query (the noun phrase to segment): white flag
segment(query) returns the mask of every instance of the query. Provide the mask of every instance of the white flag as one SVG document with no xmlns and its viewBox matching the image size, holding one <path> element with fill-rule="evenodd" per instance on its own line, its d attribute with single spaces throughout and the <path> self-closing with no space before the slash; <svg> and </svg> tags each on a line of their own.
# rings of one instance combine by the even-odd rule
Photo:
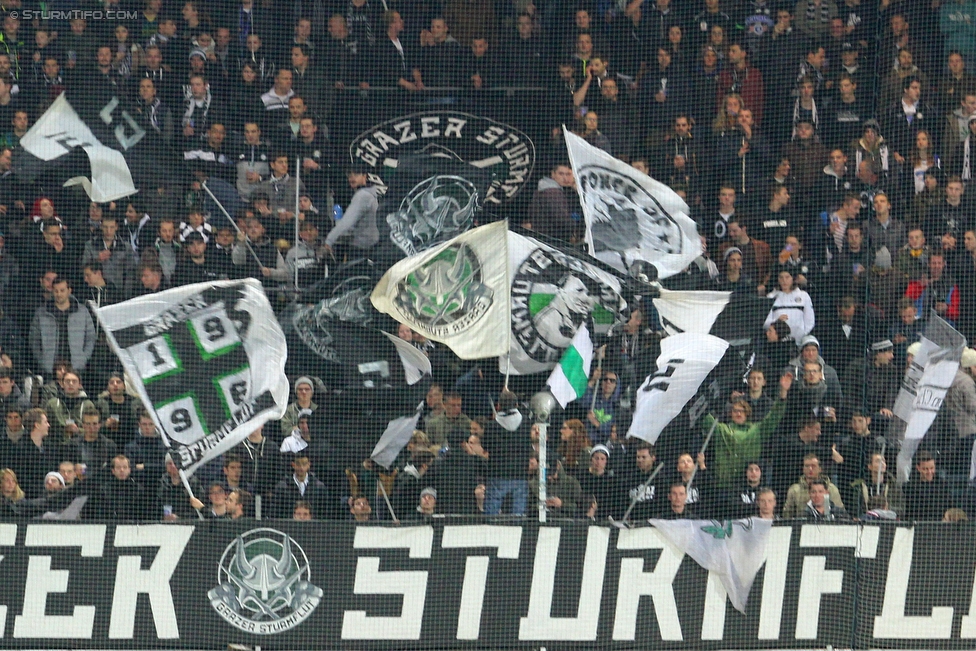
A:
<svg viewBox="0 0 976 651">
<path fill-rule="evenodd" d="M 586 241 L 595 257 L 621 271 L 628 272 L 633 262 L 640 260 L 654 264 L 660 278 L 666 278 L 680 272 L 701 254 L 701 244 L 696 224 L 689 216 L 689 209 L 685 201 L 668 186 L 653 179 L 568 131 L 563 127 L 564 133 L 586 223 Z"/>
<path fill-rule="evenodd" d="M 108 203 L 136 193 L 129 168 L 121 152 L 101 143 L 68 102 L 63 92 L 24 136 L 20 142 L 25 151 L 44 161 L 50 161 L 67 154 L 76 147 L 82 147 L 88 155 L 91 169 L 91 180 L 79 176 L 64 185 L 82 184 L 92 200 L 97 203 Z"/>
<path fill-rule="evenodd" d="M 397 456 L 408 443 L 416 428 L 425 403 L 420 403 L 415 413 L 410 415 L 395 419 L 390 422 L 373 449 L 370 458 L 384 468 L 389 469 Z"/>
<path fill-rule="evenodd" d="M 717 318 L 729 303 L 731 293 L 724 291 L 673 291 L 661 288 L 659 297 L 653 298 L 653 303 L 659 314 L 662 325 L 667 332 L 672 335 L 685 332 L 709 333 Z"/>
<path fill-rule="evenodd" d="M 577 331 L 570 346 L 563 355 L 559 363 L 554 369 L 548 380 L 549 390 L 563 408 L 573 401 L 583 396 L 587 387 L 593 356 L 593 346 L 587 327 L 583 324 Z"/>
<path fill-rule="evenodd" d="M 962 334 L 933 312 L 920 339 L 921 347 L 906 371 L 901 387 L 892 410 L 897 418 L 904 423 L 904 438 L 897 459 L 897 473 L 899 481 L 907 481 L 911 472 L 913 455 L 934 421 L 957 372 L 966 341 Z"/>
<path fill-rule="evenodd" d="M 376 309 L 389 315 L 430 339 L 448 345 L 461 359 L 477 359 L 501 355 L 508 351 L 511 301 L 508 268 L 508 224 L 503 221 L 470 230 L 442 244 L 400 261 L 392 266 L 378 283 L 371 296 L 371 300 Z"/>
<path fill-rule="evenodd" d="M 653 519 L 649 522 L 681 552 L 688 555 L 706 570 L 716 573 L 724 587 L 734 608 L 743 613 L 755 578 L 765 561 L 767 543 L 773 520 L 750 518 L 744 520 L 725 521 L 689 520 L 665 520 Z"/>
<path fill-rule="evenodd" d="M 226 452 L 267 421 L 280 419 L 286 410 L 290 387 L 284 370 L 287 354 L 285 338 L 259 281 L 250 279 L 186 285 L 94 310 L 113 349 L 158 428 L 177 465 L 189 475 L 198 467 Z"/>
<path fill-rule="evenodd" d="M 729 346 L 728 342 L 708 334 L 692 333 L 682 333 L 664 338 L 661 343 L 662 352 L 657 361 L 657 371 L 646 378 L 637 393 L 635 410 L 628 437 L 634 437 L 655 443 L 663 430 L 680 412 L 687 402 L 695 395 L 703 381 L 722 359 Z"/>
</svg>

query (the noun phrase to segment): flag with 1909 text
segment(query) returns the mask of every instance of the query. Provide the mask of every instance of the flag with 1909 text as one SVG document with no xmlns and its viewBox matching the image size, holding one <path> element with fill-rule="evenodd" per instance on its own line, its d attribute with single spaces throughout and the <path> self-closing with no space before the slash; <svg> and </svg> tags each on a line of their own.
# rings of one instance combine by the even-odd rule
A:
<svg viewBox="0 0 976 651">
<path fill-rule="evenodd" d="M 94 310 L 99 322 L 140 398 L 148 408 L 177 466 L 190 475 L 199 466 L 229 450 L 265 422 L 283 417 L 290 389 L 284 370 L 287 353 L 285 339 L 259 281 L 252 279 L 233 281 L 221 281 L 183 286 Z"/>
</svg>

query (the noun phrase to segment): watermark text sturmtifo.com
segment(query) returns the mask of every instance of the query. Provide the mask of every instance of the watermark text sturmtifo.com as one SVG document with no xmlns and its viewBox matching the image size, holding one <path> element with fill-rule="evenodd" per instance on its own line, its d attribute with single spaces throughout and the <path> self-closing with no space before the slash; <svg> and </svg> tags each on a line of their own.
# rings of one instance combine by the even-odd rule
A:
<svg viewBox="0 0 976 651">
<path fill-rule="evenodd" d="M 11 17 L 26 21 L 41 20 L 75 20 L 79 19 L 90 20 L 133 20 L 139 17 L 138 11 L 131 10 L 127 11 L 121 10 L 83 10 L 79 9 L 65 10 L 47 10 L 23 9 L 8 12 Z"/>
</svg>

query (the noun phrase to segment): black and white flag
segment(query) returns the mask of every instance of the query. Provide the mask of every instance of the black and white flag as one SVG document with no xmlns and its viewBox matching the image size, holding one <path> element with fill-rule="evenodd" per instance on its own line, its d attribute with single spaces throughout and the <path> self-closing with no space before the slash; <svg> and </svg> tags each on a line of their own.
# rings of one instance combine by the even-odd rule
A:
<svg viewBox="0 0 976 651">
<path fill-rule="evenodd" d="M 628 272 L 636 261 L 644 261 L 655 265 L 659 278 L 666 278 L 680 272 L 701 254 L 701 243 L 696 224 L 689 216 L 689 208 L 683 199 L 670 187 L 653 179 L 564 129 L 564 133 L 586 224 L 586 241 L 593 256 L 621 271 Z"/>
<path fill-rule="evenodd" d="M 654 444 L 664 429 L 696 394 L 705 379 L 723 358 L 729 346 L 727 342 L 711 335 L 698 333 L 682 333 L 664 338 L 661 343 L 662 352 L 657 361 L 657 371 L 646 378 L 637 393 L 633 420 L 627 436 L 639 438 Z"/>
<path fill-rule="evenodd" d="M 458 160 L 432 155 L 412 155 L 400 160 L 395 172 L 388 178 L 388 188 L 378 208 L 377 221 L 381 235 L 382 255 L 391 263 L 404 257 L 412 256 L 460 235 L 475 225 L 476 216 L 480 213 L 490 182 L 489 172 Z"/>
<path fill-rule="evenodd" d="M 708 333 L 731 342 L 752 338 L 761 332 L 763 322 L 768 314 L 773 301 L 767 297 L 721 291 L 673 291 L 660 287 L 659 295 L 651 300 L 659 314 L 663 329 L 672 335 L 684 332 Z"/>
<path fill-rule="evenodd" d="M 187 285 L 94 310 L 99 321 L 140 398 L 148 408 L 177 465 L 189 475 L 202 465 L 230 449 L 267 421 L 281 418 L 287 406 L 290 386 L 284 371 L 287 353 L 285 339 L 259 281 L 251 279 Z"/>
<path fill-rule="evenodd" d="M 62 93 L 19 142 L 24 150 L 42 161 L 53 161 L 69 154 L 78 147 L 86 152 L 90 165 L 91 179 L 81 176 L 70 179 L 66 185 L 81 184 L 94 202 L 107 203 L 134 194 L 136 190 L 127 162 L 121 150 L 104 144 L 93 134 L 88 124 L 81 118 L 68 101 L 66 94 Z M 116 129 L 120 148 L 134 147 L 145 135 L 145 131 L 130 117 L 121 121 Z M 17 165 L 22 177 L 32 171 L 30 165 Z M 114 107 L 103 116 L 112 123 Z M 33 171 L 40 172 L 42 166 L 35 165 Z"/>
<path fill-rule="evenodd" d="M 509 355 L 499 358 L 499 369 L 501 373 L 529 374 L 549 371 L 559 362 L 581 325 L 588 323 L 592 324 L 591 334 L 606 334 L 613 325 L 625 323 L 628 317 L 625 285 L 617 273 L 609 271 L 605 265 L 594 259 L 535 235 L 510 231 L 508 237 L 509 276 L 511 281 L 511 335 Z"/>
<path fill-rule="evenodd" d="M 432 340 L 443 343 L 462 359 L 481 359 L 505 354 L 509 347 L 508 324 L 510 320 L 510 286 L 508 256 L 508 225 L 505 220 L 470 230 L 436 247 L 402 260 L 391 267 L 377 284 L 371 296 L 372 306 Z"/>
</svg>

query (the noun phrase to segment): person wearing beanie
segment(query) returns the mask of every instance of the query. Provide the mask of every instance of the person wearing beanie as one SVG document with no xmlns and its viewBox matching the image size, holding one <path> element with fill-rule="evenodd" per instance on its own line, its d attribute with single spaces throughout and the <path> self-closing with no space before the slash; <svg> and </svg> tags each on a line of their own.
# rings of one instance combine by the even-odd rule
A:
<svg viewBox="0 0 976 651">
<path fill-rule="evenodd" d="M 867 358 L 861 358 L 852 360 L 841 379 L 844 387 L 844 393 L 849 403 L 856 409 L 862 408 L 877 424 L 893 417 L 892 408 L 900 386 L 901 372 L 893 363 L 895 353 L 894 345 L 890 339 L 884 338 L 875 341 L 870 345 Z"/>
<path fill-rule="evenodd" d="M 314 413 L 318 406 L 312 399 L 314 392 L 314 385 L 312 381 L 309 377 L 304 376 L 297 379 L 294 384 L 294 393 L 296 397 L 295 401 L 289 404 L 280 422 L 282 437 L 288 437 L 298 425 L 300 414 L 303 410 L 307 410 L 309 414 Z"/>
<path fill-rule="evenodd" d="M 606 445 L 598 444 L 591 449 L 588 469 L 577 477 L 584 495 L 590 495 L 595 498 L 597 507 L 594 517 L 598 519 L 603 519 L 618 512 L 619 508 L 617 501 L 619 497 L 619 492 L 617 478 L 613 470 L 609 469 L 610 450 Z"/>
</svg>

